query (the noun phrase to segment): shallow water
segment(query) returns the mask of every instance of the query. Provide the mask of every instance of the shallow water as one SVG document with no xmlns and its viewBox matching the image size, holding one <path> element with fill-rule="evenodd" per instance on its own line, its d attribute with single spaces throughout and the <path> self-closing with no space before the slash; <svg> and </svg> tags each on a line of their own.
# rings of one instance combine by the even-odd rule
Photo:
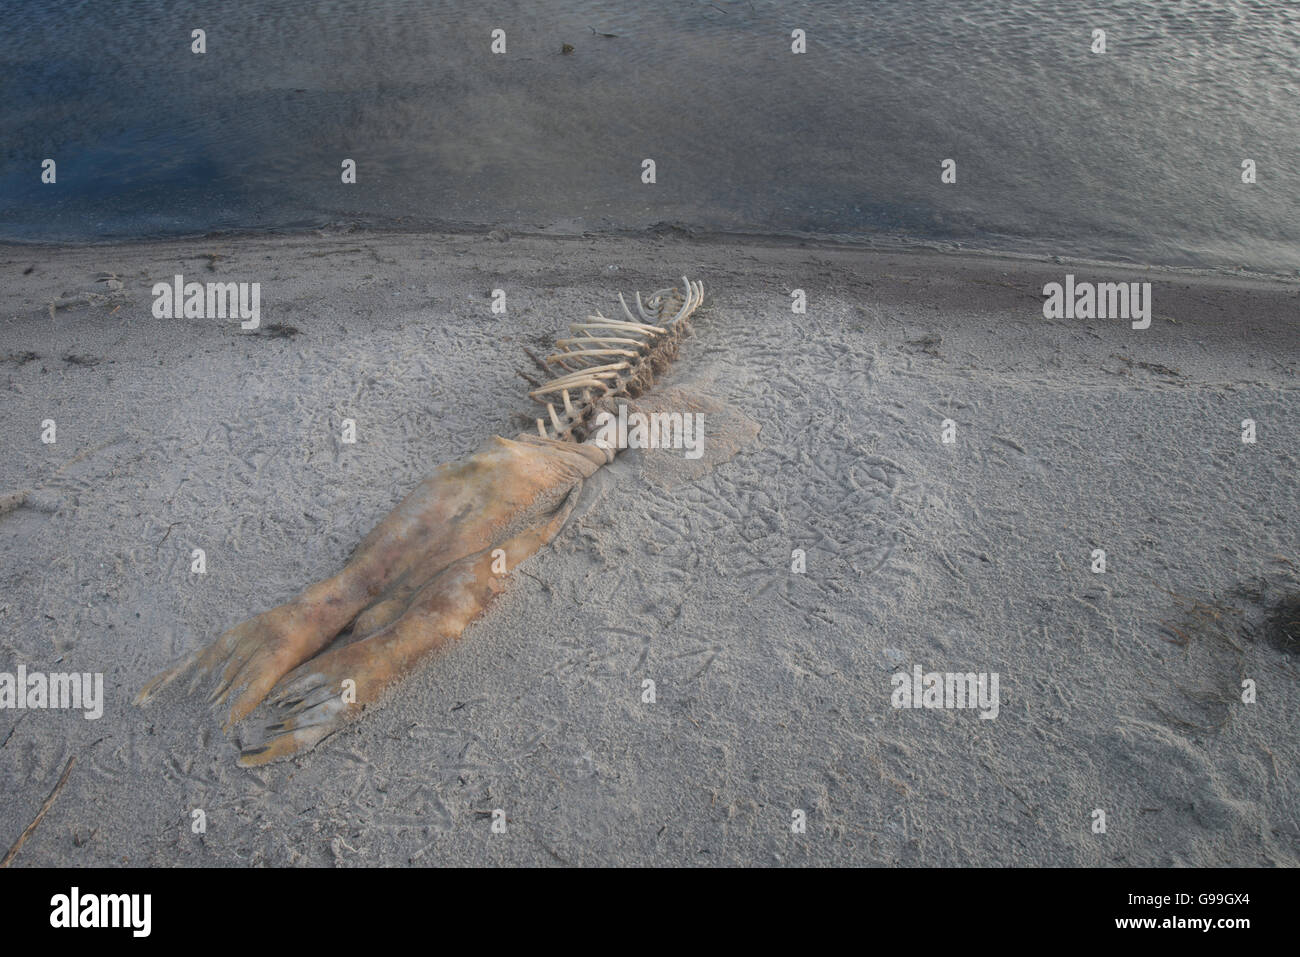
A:
<svg viewBox="0 0 1300 957">
<path fill-rule="evenodd" d="M 1288 0 L 1188 2 L 1004 0 L 808 3 L 646 0 L 633 4 L 547 0 L 493 4 L 275 0 L 182 6 L 155 0 L 120 3 L 9 3 L 0 40 L 0 238 L 56 242 L 349 223 L 407 226 L 465 223 L 570 232 L 641 228 L 666 222 L 707 230 L 953 242 L 979 247 L 1159 263 L 1293 270 L 1300 266 L 1300 6 Z M 357 184 L 339 182 L 344 157 L 357 161 Z M 41 161 L 57 160 L 57 184 L 41 184 Z M 940 183 L 940 162 L 957 161 L 957 183 Z M 190 52 L 193 28 L 206 29 L 207 53 Z M 1256 161 L 1258 183 L 1241 183 L 1243 159 Z M 506 54 L 488 50 L 495 28 L 506 30 Z M 807 33 L 807 53 L 791 53 L 791 30 Z M 1093 29 L 1107 31 L 1107 53 L 1090 51 Z M 642 183 L 642 161 L 655 159 L 657 183 Z"/>
</svg>

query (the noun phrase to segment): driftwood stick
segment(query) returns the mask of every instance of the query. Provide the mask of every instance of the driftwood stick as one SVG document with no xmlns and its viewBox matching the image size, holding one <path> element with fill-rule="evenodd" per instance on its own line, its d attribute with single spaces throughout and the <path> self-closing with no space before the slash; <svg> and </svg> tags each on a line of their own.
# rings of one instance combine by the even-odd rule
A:
<svg viewBox="0 0 1300 957">
<path fill-rule="evenodd" d="M 55 786 L 43 803 L 32 822 L 27 826 L 0 862 L 0 868 L 7 868 L 29 837 L 39 825 L 63 788 L 76 761 L 76 755 L 70 757 L 60 778 Z"/>
</svg>

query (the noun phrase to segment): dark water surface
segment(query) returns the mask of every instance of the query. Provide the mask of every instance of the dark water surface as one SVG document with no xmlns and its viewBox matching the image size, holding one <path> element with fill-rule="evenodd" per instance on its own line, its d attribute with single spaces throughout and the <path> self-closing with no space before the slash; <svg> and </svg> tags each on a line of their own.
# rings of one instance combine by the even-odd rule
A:
<svg viewBox="0 0 1300 957">
<path fill-rule="evenodd" d="M 348 223 L 411 226 L 465 223 L 570 232 L 637 229 L 665 222 L 708 230 L 955 242 L 977 247 L 1150 262 L 1294 271 L 1300 264 L 1300 1 L 1176 2 L 1125 0 L 896 0 L 801 3 L 658 0 L 624 3 L 565 0 L 424 3 L 383 0 L 192 3 L 10 0 L 0 25 L 0 239 L 59 242 Z M 357 185 L 339 182 L 343 158 L 358 162 Z M 41 161 L 57 160 L 57 185 L 40 183 Z M 957 160 L 957 184 L 939 182 L 944 158 Z M 806 30 L 808 53 L 791 54 L 791 30 Z M 207 54 L 189 50 L 194 28 L 206 29 Z M 507 54 L 488 50 L 495 28 L 506 30 Z M 1242 159 L 1257 163 L 1258 183 L 1241 183 Z M 1108 33 L 1104 56 L 1089 50 L 1094 28 Z M 640 182 L 645 158 L 657 162 L 657 184 Z"/>
</svg>

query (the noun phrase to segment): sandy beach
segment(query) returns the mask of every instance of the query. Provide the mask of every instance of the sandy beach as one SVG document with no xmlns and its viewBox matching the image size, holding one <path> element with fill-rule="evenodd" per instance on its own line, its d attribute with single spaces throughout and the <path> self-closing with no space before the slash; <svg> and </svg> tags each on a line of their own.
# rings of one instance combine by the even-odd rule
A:
<svg viewBox="0 0 1300 957">
<path fill-rule="evenodd" d="M 103 716 L 53 709 L 0 709 L 0 850 L 18 840 L 75 757 L 71 773 L 13 865 L 872 865 L 1293 866 L 1300 862 L 1300 689 L 1295 637 L 1300 610 L 1300 280 L 768 240 L 709 240 L 669 231 L 628 238 L 337 232 L 74 247 L 0 246 L 0 671 L 103 673 Z M 575 519 L 462 638 L 360 720 L 299 758 L 251 771 L 235 765 L 241 728 L 228 738 L 201 699 L 174 688 L 143 710 L 130 702 L 149 677 L 234 625 L 338 570 L 368 531 L 435 466 L 532 427 L 524 348 L 546 351 L 569 322 L 685 276 L 704 281 L 707 298 L 662 390 L 706 410 L 706 455 L 634 449 L 597 474 Z M 244 331 L 237 320 L 154 317 L 152 287 L 179 274 L 187 280 L 261 283 L 260 327 Z M 1151 284 L 1152 320 L 1043 318 L 1043 286 L 1066 278 Z M 998 710 L 895 708 L 893 675 L 921 671 L 998 675 Z M 345 418 L 356 423 L 356 444 L 339 441 Z"/>
</svg>

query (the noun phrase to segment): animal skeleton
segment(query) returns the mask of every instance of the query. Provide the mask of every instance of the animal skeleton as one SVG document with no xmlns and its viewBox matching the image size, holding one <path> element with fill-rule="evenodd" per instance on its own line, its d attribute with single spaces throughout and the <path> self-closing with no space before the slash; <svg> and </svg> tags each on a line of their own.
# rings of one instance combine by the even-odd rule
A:
<svg viewBox="0 0 1300 957">
<path fill-rule="evenodd" d="M 244 719 L 264 700 L 281 708 L 281 718 L 265 727 L 265 741 L 242 751 L 240 764 L 258 766 L 311 748 L 360 714 L 431 652 L 461 634 L 503 588 L 500 561 L 510 570 L 549 543 L 566 523 L 585 481 L 616 454 L 590 437 L 593 418 L 601 411 L 615 412 L 615 399 L 634 398 L 649 388 L 675 356 L 690 317 L 703 301 L 703 285 L 682 277 L 683 286 L 635 297 L 635 317 L 620 293 L 625 320 L 597 315 L 575 324 L 545 360 L 533 358 L 554 377 L 535 385 L 529 396 L 545 407 L 545 417 L 537 419 L 537 434 L 493 438 L 468 459 L 439 467 L 368 535 L 341 572 L 304 590 L 300 595 L 233 628 L 149 682 L 135 700 L 144 705 L 180 675 L 191 675 L 190 691 L 210 684 L 209 704 L 230 707 L 226 728 Z"/>
</svg>

